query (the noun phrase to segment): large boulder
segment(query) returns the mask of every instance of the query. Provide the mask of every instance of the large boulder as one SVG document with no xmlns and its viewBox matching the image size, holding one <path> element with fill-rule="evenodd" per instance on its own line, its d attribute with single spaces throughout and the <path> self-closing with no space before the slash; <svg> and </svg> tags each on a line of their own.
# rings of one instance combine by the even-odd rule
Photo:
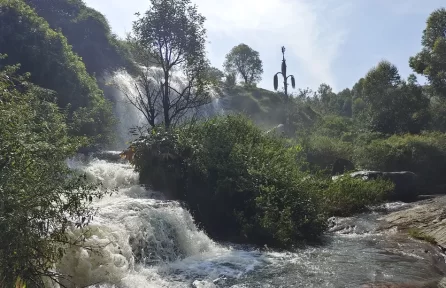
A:
<svg viewBox="0 0 446 288">
<path fill-rule="evenodd" d="M 408 171 L 389 172 L 375 171 L 358 171 L 350 174 L 350 176 L 356 178 L 360 178 L 364 180 L 370 180 L 383 179 L 392 181 L 395 185 L 394 191 L 389 195 L 390 199 L 388 200 L 401 201 L 412 201 L 416 200 L 420 190 L 419 185 L 418 177 L 415 173 Z M 333 179 L 336 179 L 340 176 L 334 176 Z"/>
</svg>

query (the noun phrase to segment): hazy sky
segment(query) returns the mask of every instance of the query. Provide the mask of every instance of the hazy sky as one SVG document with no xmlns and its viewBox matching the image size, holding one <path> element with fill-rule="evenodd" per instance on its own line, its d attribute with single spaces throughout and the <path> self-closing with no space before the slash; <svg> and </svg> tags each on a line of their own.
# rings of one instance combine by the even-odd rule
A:
<svg viewBox="0 0 446 288">
<path fill-rule="evenodd" d="M 192 0 L 207 19 L 205 25 L 208 32 L 208 56 L 214 66 L 221 69 L 225 56 L 233 46 L 244 43 L 259 51 L 264 67 L 263 79 L 259 86 L 272 90 L 273 83 L 272 76 L 281 69 L 281 46 L 286 46 L 288 71 L 296 77 L 296 86 L 302 88 L 308 87 L 315 89 L 322 83 L 327 83 L 337 91 L 347 87 L 351 88 L 354 83 L 382 59 L 388 60 L 398 67 L 402 76 L 406 77 L 412 72 L 408 65 L 408 58 L 420 50 L 421 35 L 427 18 L 432 11 L 446 5 L 445 0 Z M 115 33 L 122 36 L 131 31 L 132 23 L 137 17 L 133 13 L 146 11 L 149 6 L 150 0 L 84 0 L 87 5 L 100 11 L 107 17 Z"/>
</svg>

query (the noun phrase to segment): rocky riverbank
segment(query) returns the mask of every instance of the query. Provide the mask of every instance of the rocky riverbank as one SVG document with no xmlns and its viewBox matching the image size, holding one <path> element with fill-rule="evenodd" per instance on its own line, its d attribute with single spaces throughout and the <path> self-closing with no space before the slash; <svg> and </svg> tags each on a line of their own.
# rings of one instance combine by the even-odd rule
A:
<svg viewBox="0 0 446 288">
<path fill-rule="evenodd" d="M 411 208 L 391 213 L 379 219 L 382 223 L 380 229 L 386 229 L 397 228 L 398 230 L 403 232 L 416 231 L 421 235 L 422 235 L 434 241 L 444 252 L 446 247 L 446 196 L 433 197 L 434 198 L 421 201 L 415 206 Z"/>
</svg>

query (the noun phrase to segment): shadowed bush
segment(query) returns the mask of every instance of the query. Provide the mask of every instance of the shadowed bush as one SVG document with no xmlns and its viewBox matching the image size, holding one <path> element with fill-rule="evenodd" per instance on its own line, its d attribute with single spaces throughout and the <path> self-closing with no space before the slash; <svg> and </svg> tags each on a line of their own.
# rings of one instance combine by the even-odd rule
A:
<svg viewBox="0 0 446 288">
<path fill-rule="evenodd" d="M 226 116 L 213 119 L 193 125 L 185 126 L 169 132 L 154 129 L 149 136 L 142 137 L 135 144 L 135 154 L 134 163 L 141 176 L 141 180 L 155 189 L 163 191 L 171 198 L 183 200 L 187 203 L 195 218 L 211 236 L 221 239 L 243 242 L 247 241 L 259 244 L 286 246 L 301 240 L 313 240 L 320 236 L 326 226 L 321 208 L 318 202 L 318 193 L 314 192 L 315 186 L 312 182 L 301 180 L 308 175 L 300 170 L 301 148 L 290 144 L 284 139 L 266 135 L 243 116 Z"/>
</svg>

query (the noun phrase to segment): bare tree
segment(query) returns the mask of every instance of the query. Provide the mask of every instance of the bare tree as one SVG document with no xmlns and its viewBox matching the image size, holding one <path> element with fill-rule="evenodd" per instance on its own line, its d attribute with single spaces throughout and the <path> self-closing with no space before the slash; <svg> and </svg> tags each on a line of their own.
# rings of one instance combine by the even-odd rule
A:
<svg viewBox="0 0 446 288">
<path fill-rule="evenodd" d="M 133 32 L 133 39 L 136 49 L 140 51 L 138 56 L 140 63 L 153 68 L 143 69 L 135 83 L 136 95 L 125 94 L 132 105 L 142 112 L 150 125 L 154 126 L 158 123 L 163 123 L 167 129 L 175 125 L 195 110 L 211 102 L 211 82 L 207 76 L 209 65 L 205 55 L 206 32 L 203 25 L 205 18 L 198 13 L 196 6 L 191 4 L 190 0 L 151 0 L 151 6 L 147 12 L 134 23 Z"/>
</svg>

